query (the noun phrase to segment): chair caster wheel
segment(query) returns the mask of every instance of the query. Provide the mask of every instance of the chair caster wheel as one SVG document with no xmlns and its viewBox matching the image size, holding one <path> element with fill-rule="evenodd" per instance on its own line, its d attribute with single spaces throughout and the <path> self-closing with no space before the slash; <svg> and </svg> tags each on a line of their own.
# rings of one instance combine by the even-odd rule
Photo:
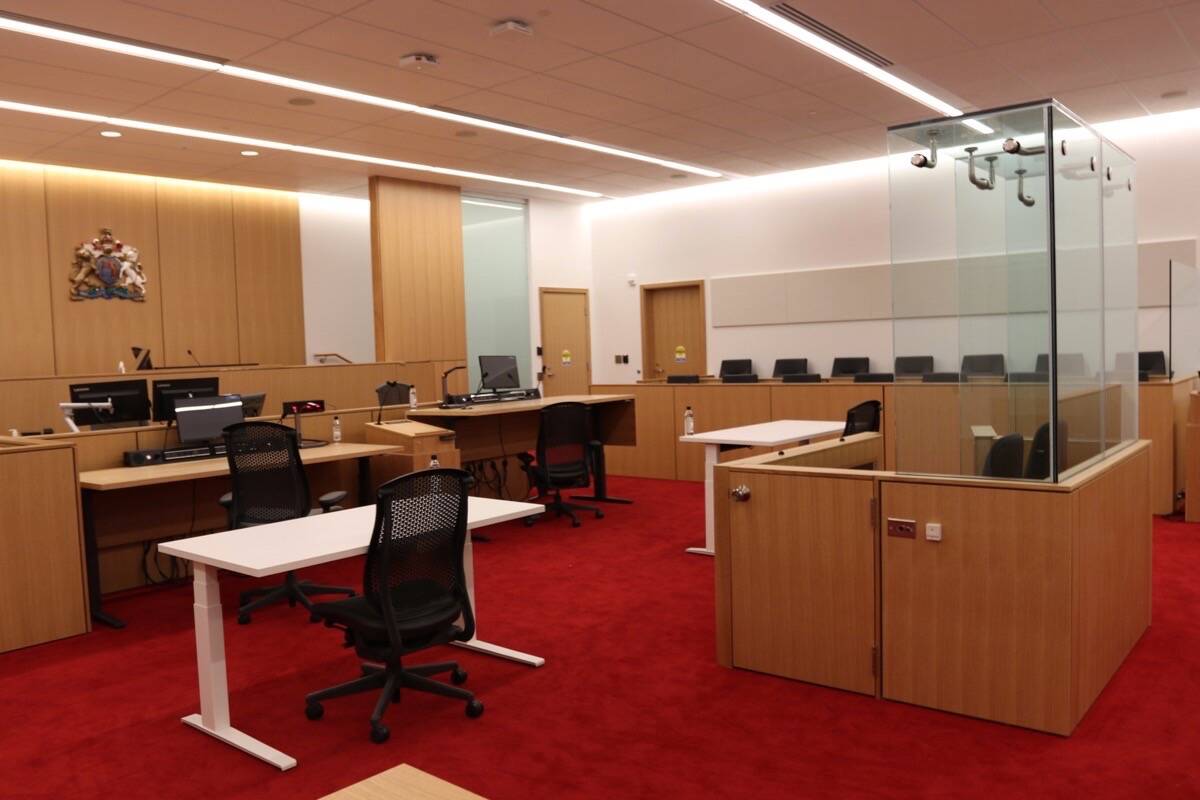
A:
<svg viewBox="0 0 1200 800">
<path fill-rule="evenodd" d="M 595 518 L 598 519 L 604 519 L 604 512 L 599 510 L 595 512 Z"/>
<path fill-rule="evenodd" d="M 296 605 L 296 600 L 293 598 L 289 597 L 288 600 L 288 606 L 294 608 Z"/>
<path fill-rule="evenodd" d="M 238 624 L 243 625 L 249 624 L 251 620 L 251 617 L 249 613 L 238 613 L 237 620 Z"/>
<path fill-rule="evenodd" d="M 577 528 L 581 525 L 580 521 L 576 520 L 572 520 L 571 525 L 573 528 Z"/>
<path fill-rule="evenodd" d="M 457 668 L 451 672 L 450 679 L 454 685 L 461 685 L 467 681 L 468 677 L 468 673 L 464 670 Z"/>
<path fill-rule="evenodd" d="M 318 702 L 307 703 L 305 710 L 305 714 L 308 719 L 315 721 L 321 719 L 323 716 L 324 710 L 323 705 Z"/>
<path fill-rule="evenodd" d="M 315 614 L 311 614 L 309 619 L 310 623 L 316 623 L 321 621 L 321 617 Z"/>
<path fill-rule="evenodd" d="M 389 729 L 384 724 L 373 724 L 371 728 L 370 737 L 371 741 L 376 744 L 381 744 L 387 741 L 390 735 Z"/>
<path fill-rule="evenodd" d="M 474 699 L 467 703 L 465 711 L 467 717 L 472 718 L 478 718 L 484 713 L 484 706 L 481 701 Z"/>
</svg>

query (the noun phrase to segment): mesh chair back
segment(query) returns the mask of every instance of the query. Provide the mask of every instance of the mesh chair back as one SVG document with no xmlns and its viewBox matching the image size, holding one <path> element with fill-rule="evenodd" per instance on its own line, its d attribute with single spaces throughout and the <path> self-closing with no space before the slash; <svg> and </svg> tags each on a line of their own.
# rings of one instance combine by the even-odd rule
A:
<svg viewBox="0 0 1200 800">
<path fill-rule="evenodd" d="M 551 488 L 583 487 L 589 485 L 589 450 L 591 418 L 589 409 L 584 403 L 562 402 L 547 406 L 541 410 L 536 452 L 538 467 Z"/>
<path fill-rule="evenodd" d="M 438 468 L 411 473 L 385 483 L 378 489 L 375 522 L 364 568 L 364 595 L 384 618 L 393 646 L 403 644 L 396 622 L 410 611 L 426 608 L 442 599 L 451 598 L 461 605 L 466 626 L 462 638 L 470 638 L 474 632 L 474 621 L 466 589 L 463 555 L 467 526 L 469 474 L 462 470 Z"/>
<path fill-rule="evenodd" d="M 1014 433 L 1000 437 L 993 442 L 986 457 L 981 473 L 983 476 L 1005 478 L 1018 478 L 1022 477 L 1024 442 L 1022 434 Z"/>
<path fill-rule="evenodd" d="M 233 527 L 256 524 L 264 524 L 308 516 L 311 508 L 310 492 L 301 460 L 295 430 L 272 422 L 250 421 L 231 425 L 223 431 L 232 483 L 231 519 Z"/>
<path fill-rule="evenodd" d="M 874 400 L 869 400 L 850 408 L 847 414 L 843 437 L 865 432 L 878 432 L 880 428 L 881 402 Z"/>
</svg>

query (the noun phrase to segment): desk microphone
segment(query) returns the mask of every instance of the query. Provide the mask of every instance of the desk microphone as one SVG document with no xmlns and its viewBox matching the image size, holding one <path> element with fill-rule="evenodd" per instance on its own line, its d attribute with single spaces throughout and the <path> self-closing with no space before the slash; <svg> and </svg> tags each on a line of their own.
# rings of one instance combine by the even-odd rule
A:
<svg viewBox="0 0 1200 800">
<path fill-rule="evenodd" d="M 196 357 L 191 349 L 187 349 L 186 354 L 194 361 L 197 366 L 203 366 Z"/>
<path fill-rule="evenodd" d="M 450 402 L 450 396 L 448 390 L 448 376 L 452 373 L 458 370 L 466 369 L 465 365 L 456 365 L 458 366 L 453 366 L 444 371 L 441 377 L 441 385 L 443 396 L 443 400 L 446 404 Z"/>
</svg>

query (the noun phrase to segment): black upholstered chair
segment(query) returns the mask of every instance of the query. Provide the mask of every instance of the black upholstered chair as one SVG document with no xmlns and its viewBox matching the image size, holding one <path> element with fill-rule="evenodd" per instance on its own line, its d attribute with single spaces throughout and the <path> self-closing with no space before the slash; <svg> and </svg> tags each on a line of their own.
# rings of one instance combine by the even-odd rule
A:
<svg viewBox="0 0 1200 800">
<path fill-rule="evenodd" d="M 794 374 L 784 374 L 781 378 L 781 383 L 817 383 L 821 382 L 821 377 L 819 373 L 798 373 Z"/>
<path fill-rule="evenodd" d="M 1039 480 L 1047 480 L 1050 476 L 1050 425 L 1048 421 L 1039 426 L 1032 439 L 1024 473 L 1024 478 Z M 1058 420 L 1058 447 L 1057 460 L 1059 473 L 1067 469 L 1067 435 L 1068 429 L 1066 420 Z"/>
<path fill-rule="evenodd" d="M 296 432 L 291 428 L 271 422 L 253 421 L 230 425 L 223 434 L 233 489 L 227 500 L 222 500 L 228 511 L 230 528 L 242 528 L 301 518 L 314 513 L 327 513 L 338 509 L 337 504 L 347 496 L 345 491 L 330 492 L 318 498 L 319 510 L 313 509 L 306 475 L 300 457 Z M 350 587 L 325 586 L 298 580 L 294 572 L 287 572 L 283 585 L 252 589 L 241 594 L 239 601 L 238 622 L 245 625 L 250 622 L 252 612 L 271 604 L 286 600 L 292 607 L 298 603 L 311 611 L 313 604 L 309 596 L 324 594 L 355 594 Z"/>
<path fill-rule="evenodd" d="M 854 382 L 859 383 L 890 383 L 895 381 L 895 373 L 859 373 L 854 376 Z"/>
<path fill-rule="evenodd" d="M 962 356 L 961 372 L 964 377 L 971 376 L 997 377 L 1002 378 L 1005 374 L 1005 358 L 1003 353 L 995 354 L 980 354 L 966 355 Z"/>
<path fill-rule="evenodd" d="M 808 370 L 807 358 L 784 358 L 775 360 L 772 375 L 773 378 L 782 378 L 787 375 L 806 374 Z"/>
<path fill-rule="evenodd" d="M 848 412 L 842 438 L 863 432 L 876 432 L 880 431 L 881 410 L 882 404 L 876 400 L 869 400 L 852 407 Z"/>
<path fill-rule="evenodd" d="M 375 689 L 381 690 L 370 720 L 372 742 L 381 743 L 389 738 L 389 730 L 381 721 L 388 704 L 399 701 L 402 687 L 466 701 L 466 716 L 474 718 L 483 714 L 483 704 L 470 692 L 459 687 L 468 677 L 455 661 L 404 667 L 402 658 L 428 648 L 473 638 L 475 625 L 463 564 L 467 531 L 469 474 L 461 470 L 440 468 L 411 473 L 383 484 L 378 490 L 374 526 L 365 561 L 362 596 L 314 605 L 313 613 L 329 626 L 344 630 L 346 642 L 362 660 L 362 677 L 306 695 L 306 717 L 316 721 L 325 714 L 321 701 Z M 429 677 L 449 671 L 453 686 Z"/>
<path fill-rule="evenodd" d="M 894 360 L 894 372 L 897 377 L 918 377 L 934 372 L 934 358 L 930 355 L 922 355 L 920 356 L 897 356 Z"/>
<path fill-rule="evenodd" d="M 857 374 L 870 372 L 870 361 L 869 357 L 834 357 L 831 373 L 831 377 L 835 378 L 840 377 L 851 377 Z"/>
<path fill-rule="evenodd" d="M 1024 441 L 1020 433 L 1011 433 L 995 439 L 990 447 L 980 474 L 987 477 L 1008 478 L 1021 478 L 1023 465 Z"/>
<path fill-rule="evenodd" d="M 753 372 L 752 359 L 728 359 L 721 362 L 718 372 L 718 376 L 723 383 L 757 383 L 757 374 Z"/>
<path fill-rule="evenodd" d="M 533 486 L 538 490 L 538 500 L 547 499 L 546 508 L 571 519 L 573 528 L 580 526 L 577 511 L 592 512 L 596 518 L 603 518 L 603 512 L 595 507 L 572 502 L 561 495 L 564 489 L 580 489 L 588 487 L 591 479 L 589 450 L 591 439 L 591 419 L 588 405 L 575 402 L 562 402 L 543 407 L 540 414 L 538 435 L 534 459 L 525 454 L 518 457 Z M 532 525 L 536 518 L 526 517 L 526 525 Z"/>
</svg>

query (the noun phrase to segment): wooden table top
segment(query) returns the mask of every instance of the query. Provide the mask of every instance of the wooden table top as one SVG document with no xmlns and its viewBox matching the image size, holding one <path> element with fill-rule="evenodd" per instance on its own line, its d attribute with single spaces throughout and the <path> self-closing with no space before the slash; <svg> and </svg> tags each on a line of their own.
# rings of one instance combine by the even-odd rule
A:
<svg viewBox="0 0 1200 800">
<path fill-rule="evenodd" d="M 636 396 L 630 394 L 593 394 L 589 395 L 566 395 L 537 399 L 502 402 L 494 402 L 457 408 L 422 408 L 416 411 L 409 411 L 408 418 L 419 419 L 476 417 L 527 411 L 537 411 L 546 406 L 564 402 L 578 402 L 590 405 L 613 402 L 634 401 Z"/>
<path fill-rule="evenodd" d="M 319 799 L 322 800 L 487 800 L 481 796 L 458 787 L 448 782 L 406 764 L 402 764 Z"/>
<path fill-rule="evenodd" d="M 192 461 L 158 464 L 136 467 L 121 467 L 84 471 L 79 474 L 79 486 L 84 489 L 103 491 L 200 479 L 227 475 L 229 471 L 227 461 L 223 456 Z M 352 459 L 369 456 L 403 452 L 401 447 L 390 445 L 340 442 L 300 450 L 301 459 L 304 464 L 313 464 Z"/>
</svg>

